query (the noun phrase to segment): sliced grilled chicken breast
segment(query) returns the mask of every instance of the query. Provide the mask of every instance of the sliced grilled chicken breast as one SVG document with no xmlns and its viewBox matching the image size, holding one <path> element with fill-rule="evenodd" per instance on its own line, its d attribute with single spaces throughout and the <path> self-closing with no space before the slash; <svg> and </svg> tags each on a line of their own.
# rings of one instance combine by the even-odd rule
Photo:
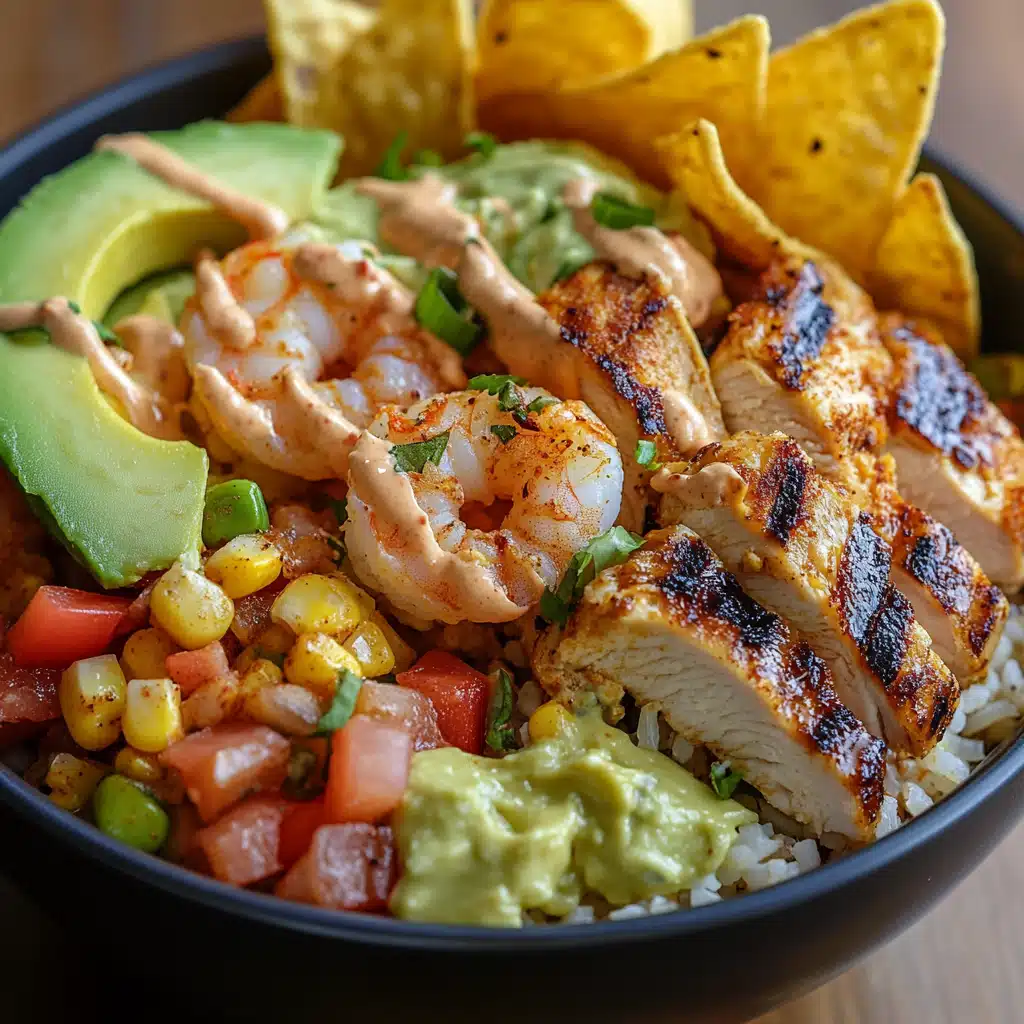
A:
<svg viewBox="0 0 1024 1024">
<path fill-rule="evenodd" d="M 921 329 L 892 316 L 882 319 L 882 338 L 893 358 L 894 370 L 889 423 L 889 448 L 897 464 L 901 494 L 947 526 L 996 584 L 1015 592 L 1024 582 L 1024 444 L 1016 427 L 991 403 L 981 386 L 947 346 L 927 337 Z"/>
<path fill-rule="evenodd" d="M 634 454 L 638 439 L 655 440 L 662 462 L 674 450 L 686 455 L 710 441 L 725 436 L 719 403 L 712 385 L 706 359 L 679 302 L 660 281 L 649 275 L 634 277 L 617 273 L 609 263 L 595 261 L 538 296 L 538 301 L 558 326 L 557 340 L 524 344 L 513 338 L 494 338 L 498 356 L 515 373 L 565 399 L 582 399 L 614 433 L 626 474 L 620 523 L 635 531 L 642 528 L 647 502 L 650 471 L 637 463 Z"/>
<path fill-rule="evenodd" d="M 566 699 L 583 689 L 610 696 L 627 689 L 641 704 L 657 700 L 671 726 L 693 742 L 706 744 L 718 758 L 727 759 L 776 807 L 819 832 L 832 830 L 862 841 L 873 838 L 881 801 L 885 762 L 885 745 L 871 736 L 836 695 L 827 666 L 782 620 L 749 597 L 706 544 L 690 530 L 679 526 L 649 533 L 646 544 L 624 564 L 604 571 L 590 584 L 566 626 L 547 635 L 535 651 L 535 673 L 547 690 Z"/>
<path fill-rule="evenodd" d="M 817 472 L 800 446 L 785 435 L 743 432 L 726 441 L 708 446 L 689 462 L 662 468 L 652 485 L 665 493 L 660 507 L 662 524 L 682 523 L 699 533 L 757 601 L 788 620 L 830 666 L 840 698 L 873 734 L 884 739 L 896 750 L 922 756 L 940 739 L 960 699 L 956 679 L 931 648 L 930 637 L 915 619 L 910 602 L 890 581 L 891 549 L 845 491 Z"/>
<path fill-rule="evenodd" d="M 722 403 L 724 422 L 730 431 L 749 429 L 765 432 L 781 430 L 802 444 L 819 470 L 853 490 L 859 489 L 863 462 L 882 446 L 886 436 L 886 383 L 892 367 L 889 355 L 877 336 L 874 311 L 866 295 L 851 282 L 812 263 L 787 261 L 770 268 L 761 278 L 758 297 L 737 307 L 730 316 L 728 330 L 710 359 L 713 382 Z"/>
<path fill-rule="evenodd" d="M 1010 609 L 1003 592 L 990 581 L 970 553 L 959 543 L 950 530 L 916 506 L 905 501 L 897 491 L 895 465 L 892 457 L 886 454 L 877 460 L 867 506 L 874 529 L 892 546 L 892 578 L 897 587 L 910 599 L 915 616 L 930 635 L 936 652 L 962 683 L 986 671 Z"/>
</svg>

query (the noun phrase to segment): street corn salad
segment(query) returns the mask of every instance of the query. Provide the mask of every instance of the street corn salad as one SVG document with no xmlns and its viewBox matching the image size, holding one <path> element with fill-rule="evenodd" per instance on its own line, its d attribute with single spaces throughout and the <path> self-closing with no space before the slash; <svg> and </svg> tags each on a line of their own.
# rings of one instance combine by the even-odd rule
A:
<svg viewBox="0 0 1024 1024">
<path fill-rule="evenodd" d="M 1024 444 L 1012 418 L 1024 381 L 1018 356 L 980 356 L 978 291 L 971 253 L 935 176 L 915 170 L 937 89 L 945 22 L 934 0 L 890 0 L 771 53 L 768 23 L 754 14 L 692 39 L 686 3 L 485 2 L 475 20 L 469 0 L 387 0 L 375 10 L 336 0 L 266 0 L 274 72 L 221 122 L 98 139 L 91 154 L 36 187 L 0 225 L 0 758 L 49 801 L 121 843 L 224 882 L 319 907 L 426 921 L 513 927 L 622 918 L 699 907 L 787 880 L 884 837 L 953 791 L 997 745 L 1015 735 L 1024 706 L 1024 621 L 1014 600 L 1024 581 Z"/>
</svg>

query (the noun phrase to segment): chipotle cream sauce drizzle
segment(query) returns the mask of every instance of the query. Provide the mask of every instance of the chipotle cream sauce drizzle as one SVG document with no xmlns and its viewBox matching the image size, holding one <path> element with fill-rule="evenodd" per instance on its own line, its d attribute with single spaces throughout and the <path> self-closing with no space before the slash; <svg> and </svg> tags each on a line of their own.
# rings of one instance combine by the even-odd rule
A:
<svg viewBox="0 0 1024 1024">
<path fill-rule="evenodd" d="M 391 452 L 392 444 L 367 430 L 362 433 L 349 457 L 348 474 L 350 493 L 372 510 L 375 533 L 429 567 L 431 581 L 421 581 L 429 593 L 450 595 L 451 602 L 474 609 L 483 621 L 508 621 L 518 617 L 524 610 L 508 597 L 492 573 L 481 563 L 444 550 L 439 545 L 426 515 L 419 506 L 407 475 L 396 470 Z"/>
<path fill-rule="evenodd" d="M 662 393 L 663 415 L 667 432 L 682 456 L 689 456 L 715 439 L 710 431 L 706 420 L 689 396 L 678 390 L 667 390 Z"/>
<path fill-rule="evenodd" d="M 195 301 L 211 333 L 229 347 L 238 350 L 245 350 L 256 342 L 256 327 L 253 317 L 236 299 L 213 253 L 206 249 L 199 253 L 195 265 L 196 288 Z"/>
<path fill-rule="evenodd" d="M 174 325 L 153 316 L 137 314 L 119 320 L 114 328 L 124 347 L 132 355 L 131 374 L 136 381 L 142 383 L 171 403 L 183 402 L 188 396 L 190 380 L 184 354 L 183 338 Z"/>
<path fill-rule="evenodd" d="M 669 237 L 655 227 L 639 226 L 619 230 L 606 227 L 597 222 L 590 211 L 590 204 L 598 189 L 598 183 L 594 179 L 576 178 L 565 184 L 562 199 L 572 212 L 575 229 L 591 244 L 599 257 L 610 260 L 620 272 L 628 276 L 655 275 L 661 278 L 670 292 L 679 299 L 692 325 L 699 326 L 708 319 L 715 301 L 722 293 L 721 279 L 711 263 L 681 236 Z"/>
<path fill-rule="evenodd" d="M 105 394 L 119 403 L 134 426 L 151 436 L 174 440 L 181 436 L 177 423 L 167 402 L 159 395 L 140 385 L 127 374 L 104 344 L 91 320 L 86 316 L 74 312 L 66 299 L 55 297 L 40 303 L 18 303 L 0 307 L 0 331 L 14 331 L 30 328 L 42 328 L 48 331 L 53 344 L 68 351 L 86 358 L 96 383 Z"/>
<path fill-rule="evenodd" d="M 688 506 L 696 508 L 714 508 L 731 501 L 746 491 L 746 483 L 733 467 L 723 463 L 713 463 L 694 473 L 679 473 L 670 466 L 663 467 L 651 478 L 651 487 L 655 491 L 669 496 Z"/>
<path fill-rule="evenodd" d="M 128 157 L 149 173 L 161 179 L 167 184 L 209 202 L 228 216 L 242 224 L 253 240 L 273 238 L 285 231 L 291 222 L 288 214 L 280 208 L 240 192 L 216 180 L 156 141 L 140 133 L 102 136 L 95 145 L 95 150 L 116 152 Z"/>
</svg>

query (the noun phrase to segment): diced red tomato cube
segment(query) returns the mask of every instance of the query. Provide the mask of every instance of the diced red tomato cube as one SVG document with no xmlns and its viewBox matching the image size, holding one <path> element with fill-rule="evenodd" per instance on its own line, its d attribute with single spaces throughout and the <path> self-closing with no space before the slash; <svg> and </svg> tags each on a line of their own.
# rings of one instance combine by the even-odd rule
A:
<svg viewBox="0 0 1024 1024">
<path fill-rule="evenodd" d="M 367 680 L 362 683 L 355 707 L 355 712 L 395 725 L 409 732 L 413 739 L 413 751 L 432 749 L 446 745 L 439 728 L 437 714 L 433 705 L 428 698 L 414 689 Z"/>
<path fill-rule="evenodd" d="M 414 689 L 428 697 L 436 710 L 438 725 L 442 736 L 447 743 L 473 754 L 480 754 L 483 750 L 490 697 L 490 683 L 487 677 L 447 652 L 436 650 L 427 653 L 410 669 L 395 676 L 400 685 Z"/>
<path fill-rule="evenodd" d="M 189 796 L 205 822 L 210 822 L 249 792 L 278 789 L 286 776 L 290 752 L 289 740 L 273 730 L 262 725 L 229 724 L 201 730 L 175 743 L 160 755 L 162 763 L 180 772 Z"/>
<path fill-rule="evenodd" d="M 324 798 L 320 797 L 314 800 L 303 802 L 290 802 L 286 805 L 284 818 L 281 826 L 279 856 L 284 867 L 289 868 L 308 851 L 314 834 L 318 828 L 326 823 L 326 810 Z"/>
<path fill-rule="evenodd" d="M 187 695 L 206 683 L 216 681 L 227 677 L 231 671 L 224 648 L 218 640 L 200 649 L 182 651 L 168 656 L 165 663 L 168 675 L 180 688 L 183 695 Z"/>
<path fill-rule="evenodd" d="M 102 654 L 108 649 L 131 602 L 128 598 L 94 593 L 57 586 L 41 586 L 7 635 L 6 645 L 18 666 L 65 668 L 75 661 Z"/>
<path fill-rule="evenodd" d="M 0 723 L 46 722 L 60 717 L 61 711 L 58 696 L 60 671 L 49 668 L 29 668 L 16 666 L 13 655 L 0 651 Z"/>
<path fill-rule="evenodd" d="M 205 853 L 213 875 L 220 880 L 239 886 L 250 885 L 280 872 L 284 866 L 279 855 L 282 822 L 286 814 L 287 801 L 279 797 L 255 796 L 231 809 L 214 823 L 200 830 L 194 837 Z"/>
<path fill-rule="evenodd" d="M 275 892 L 280 897 L 337 909 L 371 912 L 386 910 L 389 893 L 396 879 L 397 860 L 390 828 L 354 823 L 323 826 L 316 831 L 308 851 L 278 884 Z"/>
<path fill-rule="evenodd" d="M 332 823 L 353 822 L 375 823 L 390 814 L 400 802 L 406 786 L 413 746 L 410 734 L 403 729 L 364 715 L 354 715 L 345 726 L 333 733 L 326 798 L 327 821 Z"/>
</svg>

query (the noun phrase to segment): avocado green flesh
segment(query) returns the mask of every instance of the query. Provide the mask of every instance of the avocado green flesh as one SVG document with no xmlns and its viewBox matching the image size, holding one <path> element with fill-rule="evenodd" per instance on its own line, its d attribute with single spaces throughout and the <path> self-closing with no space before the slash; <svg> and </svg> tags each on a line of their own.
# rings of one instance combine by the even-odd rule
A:
<svg viewBox="0 0 1024 1024">
<path fill-rule="evenodd" d="M 150 439 L 120 418 L 96 387 L 86 361 L 48 344 L 44 332 L 27 331 L 0 337 L 0 455 L 49 526 L 106 587 L 124 586 L 198 548 L 208 461 L 205 452 L 187 443 Z M 0 225 L 0 304 L 62 295 L 77 302 L 88 317 L 102 317 L 116 295 L 150 274 L 187 264 L 201 245 L 224 250 L 245 240 L 241 227 L 203 201 L 172 188 L 119 153 L 94 152 L 36 187 Z M 153 133 L 153 137 L 210 175 L 244 193 L 279 205 L 296 221 L 308 217 L 332 177 L 341 143 L 337 135 L 278 125 L 229 125 L 204 121 L 175 132 Z"/>
<path fill-rule="evenodd" d="M 183 311 L 185 303 L 195 292 L 195 275 L 189 270 L 173 270 L 152 275 L 121 293 L 107 311 L 103 319 L 105 325 L 112 328 L 121 320 L 134 315 L 152 316 L 169 323 L 177 324 Z"/>
<path fill-rule="evenodd" d="M 732 800 L 723 800 L 665 755 L 634 746 L 627 735 L 604 724 L 594 712 L 577 718 L 574 729 L 501 759 L 480 758 L 451 747 L 415 754 L 407 789 L 394 825 L 403 868 L 389 905 L 396 916 L 413 920 L 520 927 L 524 910 L 536 909 L 558 917 L 569 913 L 586 893 L 597 893 L 615 906 L 681 891 L 719 867 L 741 826 L 756 821 L 756 815 Z"/>
<path fill-rule="evenodd" d="M 529 141 L 498 146 L 486 160 L 476 154 L 456 163 L 428 170 L 456 184 L 459 190 L 458 206 L 479 219 L 486 235 L 514 275 L 535 292 L 543 291 L 555 281 L 565 265 L 577 266 L 594 259 L 594 250 L 574 228 L 571 214 L 560 198 L 566 183 L 578 177 L 595 178 L 601 188 L 632 203 L 653 207 L 659 228 L 681 231 L 704 251 L 710 243 L 692 219 L 686 206 L 633 178 L 627 168 L 583 144 Z M 358 194 L 350 181 L 327 193 L 313 216 L 335 239 L 364 239 L 379 246 L 376 202 Z M 504 203 L 513 209 L 514 217 L 508 218 Z M 428 168 L 413 168 L 410 173 L 421 174 Z"/>
</svg>

